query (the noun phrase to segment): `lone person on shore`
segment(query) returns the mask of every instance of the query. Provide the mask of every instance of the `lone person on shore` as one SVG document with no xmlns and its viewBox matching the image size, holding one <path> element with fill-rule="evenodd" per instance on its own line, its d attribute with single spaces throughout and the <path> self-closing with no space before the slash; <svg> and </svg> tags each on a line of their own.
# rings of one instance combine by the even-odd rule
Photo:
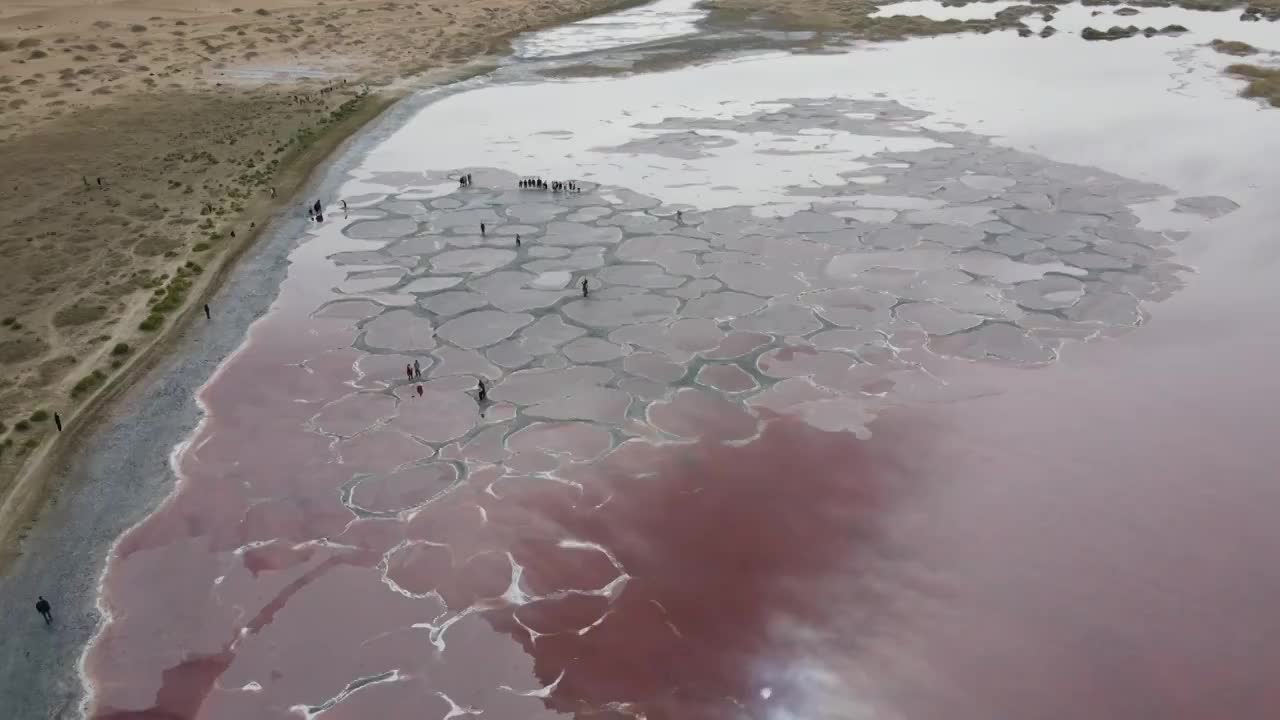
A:
<svg viewBox="0 0 1280 720">
<path fill-rule="evenodd" d="M 517 247 L 521 247 L 521 239 L 520 234 L 517 233 L 515 237 L 515 243 Z"/>
<path fill-rule="evenodd" d="M 582 294 L 584 298 L 588 297 L 588 282 L 587 278 L 583 278 L 581 282 Z"/>
<path fill-rule="evenodd" d="M 482 222 L 480 224 L 480 229 L 482 236 L 486 234 L 486 224 Z"/>
<path fill-rule="evenodd" d="M 203 305 L 203 309 L 207 319 L 211 319 L 211 314 L 210 307 L 207 303 Z"/>
<path fill-rule="evenodd" d="M 48 626 L 52 624 L 51 604 L 42 596 L 38 596 L 38 600 L 35 606 L 37 610 L 43 618 Z"/>
<path fill-rule="evenodd" d="M 478 384 L 478 401 L 482 403 L 487 401 L 487 389 L 483 379 L 479 379 Z"/>
<path fill-rule="evenodd" d="M 413 364 L 414 378 L 421 379 L 422 375 L 419 361 L 415 359 Z"/>
<path fill-rule="evenodd" d="M 55 425 L 58 431 L 58 432 L 62 432 L 62 420 L 59 413 L 55 412 L 54 415 L 54 419 Z"/>
</svg>

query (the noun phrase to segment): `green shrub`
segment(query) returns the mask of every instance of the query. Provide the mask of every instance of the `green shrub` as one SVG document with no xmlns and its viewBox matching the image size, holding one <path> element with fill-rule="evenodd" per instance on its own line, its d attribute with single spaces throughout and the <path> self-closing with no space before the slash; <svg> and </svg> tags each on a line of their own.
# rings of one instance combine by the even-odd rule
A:
<svg viewBox="0 0 1280 720">
<path fill-rule="evenodd" d="M 14 430 L 18 432 L 25 432 L 29 430 L 31 426 L 29 422 L 26 419 L 17 421 L 14 426 Z"/>
<path fill-rule="evenodd" d="M 139 324 L 139 329 L 147 332 L 151 332 L 157 330 L 163 325 L 164 319 L 162 315 L 153 312 Z"/>
<path fill-rule="evenodd" d="M 118 343 L 113 348 L 111 352 L 112 356 L 123 356 L 129 354 L 131 350 L 130 346 L 126 343 Z"/>
<path fill-rule="evenodd" d="M 86 376 L 76 383 L 73 387 L 70 394 L 74 398 L 80 397 L 90 392 L 104 382 L 107 376 L 102 370 L 94 370 L 90 375 Z"/>
<path fill-rule="evenodd" d="M 196 252 L 203 252 L 208 250 L 212 247 L 209 243 L 205 242 L 199 242 L 194 245 L 192 249 Z"/>
<path fill-rule="evenodd" d="M 38 409 L 30 415 L 30 421 L 36 423 L 43 422 L 49 419 L 49 413 L 43 409 Z"/>
</svg>

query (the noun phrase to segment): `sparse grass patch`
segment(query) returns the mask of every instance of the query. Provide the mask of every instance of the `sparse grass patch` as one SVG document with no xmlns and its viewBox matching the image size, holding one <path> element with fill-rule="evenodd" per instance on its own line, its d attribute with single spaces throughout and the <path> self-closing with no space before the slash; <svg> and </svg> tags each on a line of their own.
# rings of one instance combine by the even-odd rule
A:
<svg viewBox="0 0 1280 720">
<path fill-rule="evenodd" d="M 30 422 L 24 419 L 16 422 L 14 426 L 14 430 L 18 432 L 24 432 L 28 431 L 31 427 Z"/>
<path fill-rule="evenodd" d="M 66 327 L 84 325 L 98 320 L 106 315 L 106 307 L 99 305 L 83 305 L 76 303 L 58 310 L 54 315 L 53 322 L 56 327 Z"/>
<path fill-rule="evenodd" d="M 1250 80 L 1240 94 L 1245 97 L 1266 99 L 1273 107 L 1280 107 L 1280 68 L 1272 68 L 1246 64 L 1232 64 L 1226 68 L 1225 72 Z"/>
<path fill-rule="evenodd" d="M 95 370 L 77 382 L 70 391 L 71 398 L 79 398 L 89 393 L 99 386 L 106 380 L 107 376 L 102 370 Z"/>
<path fill-rule="evenodd" d="M 156 313 L 152 313 L 139 324 L 139 329 L 146 332 L 154 332 L 163 326 L 164 320 L 163 316 Z"/>
<path fill-rule="evenodd" d="M 1247 43 L 1239 41 L 1227 41 L 1219 39 L 1214 39 L 1210 44 L 1213 49 L 1220 53 L 1236 56 L 1245 56 L 1257 53 L 1257 49 L 1253 46 Z"/>
<path fill-rule="evenodd" d="M 29 418 L 30 421 L 36 423 L 43 422 L 49 419 L 50 415 L 45 409 L 39 409 L 33 412 Z"/>
</svg>

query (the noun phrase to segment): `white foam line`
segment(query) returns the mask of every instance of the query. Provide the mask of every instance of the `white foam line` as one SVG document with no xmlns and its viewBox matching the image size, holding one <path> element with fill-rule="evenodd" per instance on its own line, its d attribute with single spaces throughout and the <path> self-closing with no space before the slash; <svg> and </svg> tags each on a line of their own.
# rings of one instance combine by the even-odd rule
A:
<svg viewBox="0 0 1280 720">
<path fill-rule="evenodd" d="M 450 704 L 450 711 L 446 714 L 442 720 L 448 720 L 452 718 L 467 715 L 482 715 L 483 711 L 470 706 L 464 708 L 458 705 L 455 701 L 442 691 L 437 691 L 436 695 L 440 697 Z"/>
<path fill-rule="evenodd" d="M 405 597 L 413 599 L 425 599 L 434 598 L 440 600 L 443 606 L 443 600 L 434 589 L 425 593 L 413 593 L 400 585 L 389 577 L 389 563 L 391 556 L 406 548 L 422 545 L 433 547 L 442 547 L 449 551 L 452 561 L 452 553 L 449 545 L 425 540 L 405 540 L 398 543 L 383 554 L 377 566 L 380 572 L 380 580 L 391 590 Z"/>
<path fill-rule="evenodd" d="M 577 633 L 580 636 L 584 636 L 589 632 L 599 626 L 613 613 L 613 609 L 611 607 L 597 619 L 589 625 L 578 630 Z"/>
<path fill-rule="evenodd" d="M 520 586 L 520 582 L 523 576 L 524 568 L 514 557 L 512 553 L 508 552 L 505 555 L 512 567 L 510 583 L 508 587 L 504 592 L 501 598 L 512 604 L 517 606 L 526 604 L 534 598 L 524 591 Z"/>
<path fill-rule="evenodd" d="M 558 547 L 568 549 L 589 549 L 597 551 L 605 555 L 606 557 L 622 577 L 629 577 L 625 568 L 609 548 L 598 543 L 573 539 L 562 539 L 557 544 Z M 612 582 L 606 586 L 606 588 L 613 584 Z"/>
<path fill-rule="evenodd" d="M 507 685 L 500 685 L 499 689 L 524 697 L 543 698 L 548 698 L 555 691 L 567 672 L 562 669 L 558 676 L 551 684 L 535 690 L 525 691 L 518 691 Z"/>
<path fill-rule="evenodd" d="M 537 638 L 547 635 L 534 630 L 528 626 L 521 620 L 519 616 L 513 613 L 512 617 L 518 625 L 528 633 L 530 638 L 530 643 L 536 645 Z"/>
<path fill-rule="evenodd" d="M 348 684 L 339 694 L 319 705 L 312 706 L 300 705 L 294 705 L 289 708 L 289 713 L 303 716 L 309 720 L 319 716 L 345 700 L 349 696 L 369 686 L 391 682 L 397 682 L 405 678 L 397 668 L 387 672 L 376 675 L 359 678 Z"/>
</svg>

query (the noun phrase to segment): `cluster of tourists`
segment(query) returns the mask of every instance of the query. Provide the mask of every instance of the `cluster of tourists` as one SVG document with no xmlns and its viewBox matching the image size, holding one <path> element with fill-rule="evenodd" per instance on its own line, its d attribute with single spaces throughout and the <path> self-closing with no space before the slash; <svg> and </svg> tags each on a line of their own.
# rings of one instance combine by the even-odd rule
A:
<svg viewBox="0 0 1280 720">
<path fill-rule="evenodd" d="M 547 183 L 539 177 L 532 177 L 519 180 L 519 187 L 522 189 L 529 189 L 550 190 L 554 192 L 581 192 L 574 180 L 565 181 L 554 181 Z"/>
</svg>

